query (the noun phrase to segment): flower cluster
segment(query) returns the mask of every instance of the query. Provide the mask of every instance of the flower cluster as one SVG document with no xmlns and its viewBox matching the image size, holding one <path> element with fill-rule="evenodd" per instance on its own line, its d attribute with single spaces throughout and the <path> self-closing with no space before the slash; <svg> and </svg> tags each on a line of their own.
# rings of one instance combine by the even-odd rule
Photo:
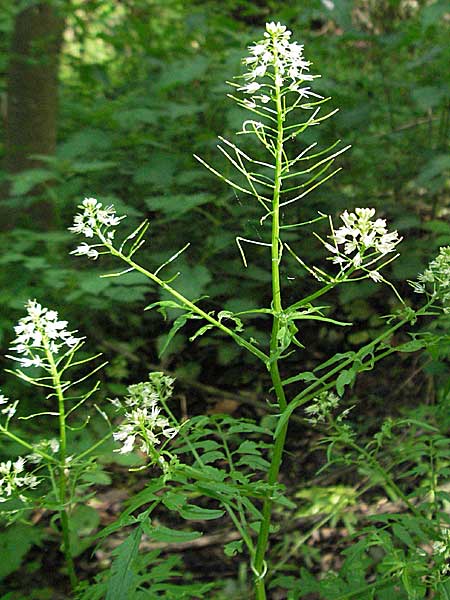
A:
<svg viewBox="0 0 450 600">
<path fill-rule="evenodd" d="M 29 300 L 25 306 L 27 310 L 27 316 L 23 317 L 14 328 L 17 337 L 12 343 L 11 350 L 22 356 L 9 356 L 14 360 L 18 361 L 22 367 L 49 367 L 46 353 L 57 354 L 63 349 L 72 350 L 80 343 L 83 338 L 75 337 L 76 331 L 70 331 L 66 329 L 68 322 L 59 320 L 57 312 L 43 307 L 34 300 Z"/>
<path fill-rule="evenodd" d="M 325 422 L 330 414 L 336 409 L 340 401 L 338 396 L 332 392 L 325 391 L 318 395 L 318 397 L 313 400 L 311 404 L 304 408 L 305 412 L 308 416 L 308 420 L 312 425 Z"/>
<path fill-rule="evenodd" d="M 34 452 L 27 457 L 28 461 L 34 464 L 39 464 L 42 460 L 42 456 L 41 452 L 56 454 L 59 452 L 60 446 L 60 442 L 55 438 L 50 439 L 44 439 L 39 441 L 38 443 L 34 444 Z"/>
<path fill-rule="evenodd" d="M 2 394 L 0 394 L 0 405 L 6 405 L 5 407 L 1 408 L 0 409 L 0 414 L 2 414 L 6 415 L 8 421 L 13 417 L 16 412 L 18 401 L 12 402 L 14 403 L 9 403 L 9 398 Z"/>
<path fill-rule="evenodd" d="M 441 540 L 437 541 L 433 543 L 433 554 L 443 562 L 441 569 L 441 575 L 448 575 L 450 572 L 450 565 L 448 561 L 450 558 L 450 530 L 446 529 L 442 529 L 441 532 L 442 536 Z"/>
<path fill-rule="evenodd" d="M 388 232 L 385 219 L 370 220 L 375 214 L 375 208 L 356 208 L 354 213 L 344 212 L 341 216 L 344 225 L 331 233 L 332 244 L 325 243 L 325 247 L 334 255 L 331 259 L 333 263 L 338 264 L 344 269 L 351 267 L 357 268 L 362 267 L 367 268 L 384 256 L 395 251 L 397 245 L 401 240 L 397 231 Z M 377 271 L 369 271 L 369 275 L 375 282 L 382 279 Z"/>
<path fill-rule="evenodd" d="M 279 23 L 266 23 L 266 31 L 263 39 L 249 47 L 250 55 L 242 61 L 250 69 L 244 76 L 247 82 L 240 90 L 253 97 L 245 103 L 250 107 L 255 107 L 258 101 L 266 105 L 272 98 L 273 85 L 269 83 L 261 83 L 256 80 L 267 77 L 274 82 L 275 87 L 297 92 L 300 97 L 306 97 L 313 96 L 321 99 L 323 97 L 311 91 L 310 87 L 301 88 L 302 82 L 314 80 L 314 76 L 304 72 L 309 70 L 310 62 L 305 60 L 303 53 L 303 46 L 295 42 L 289 42 L 292 33 Z"/>
<path fill-rule="evenodd" d="M 112 401 L 116 407 L 125 409 L 123 420 L 113 435 L 114 439 L 122 444 L 121 448 L 116 451 L 122 454 L 129 453 L 133 451 L 137 443 L 139 443 L 139 449 L 153 459 L 157 453 L 155 447 L 161 444 L 161 438 L 171 439 L 177 434 L 178 429 L 172 426 L 167 418 L 161 415 L 160 403 L 169 399 L 173 388 L 173 379 L 160 373 L 152 373 L 150 377 L 150 381 L 133 385 L 128 388 L 129 394 L 125 399 L 123 403 L 116 399 Z"/>
<path fill-rule="evenodd" d="M 37 477 L 24 471 L 26 459 L 20 456 L 15 462 L 10 461 L 0 463 L 0 502 L 5 502 L 18 493 L 19 498 L 26 503 L 27 498 L 23 493 L 26 488 L 33 489 L 38 485 L 39 481 Z"/>
<path fill-rule="evenodd" d="M 98 250 L 103 248 L 105 242 L 112 242 L 116 231 L 112 228 L 118 225 L 125 216 L 117 216 L 115 209 L 112 205 L 103 207 L 102 203 L 98 202 L 95 198 L 85 198 L 82 203 L 78 207 L 82 212 L 75 215 L 73 226 L 68 228 L 72 233 L 84 235 L 87 238 L 99 237 L 103 243 L 90 245 L 84 242 L 70 253 L 79 256 L 86 255 L 87 257 L 95 260 L 102 252 Z"/>
<path fill-rule="evenodd" d="M 446 314 L 450 313 L 450 246 L 441 248 L 437 257 L 431 261 L 424 273 L 418 276 L 418 282 L 410 282 L 412 286 L 417 293 L 425 293 L 429 288 L 442 303 Z"/>
</svg>

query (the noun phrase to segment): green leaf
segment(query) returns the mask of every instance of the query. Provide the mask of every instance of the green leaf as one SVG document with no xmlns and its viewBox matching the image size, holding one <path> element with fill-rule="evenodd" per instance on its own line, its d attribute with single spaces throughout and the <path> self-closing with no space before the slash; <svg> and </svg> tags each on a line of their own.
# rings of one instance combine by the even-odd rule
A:
<svg viewBox="0 0 450 600">
<path fill-rule="evenodd" d="M 232 453 L 249 454 L 253 454 L 258 455 L 260 454 L 260 450 L 259 448 L 260 444 L 250 440 L 246 440 L 240 444 L 240 446 Z"/>
<path fill-rule="evenodd" d="M 88 548 L 92 542 L 91 535 L 98 526 L 100 522 L 100 515 L 94 508 L 84 504 L 78 504 L 72 514 L 70 521 L 70 533 L 72 554 L 75 557 Z"/>
<path fill-rule="evenodd" d="M 203 508 L 192 504 L 189 504 L 182 507 L 179 513 L 184 519 L 189 520 L 212 520 L 220 518 L 225 514 L 223 510 Z"/>
<path fill-rule="evenodd" d="M 19 196 L 27 193 L 37 185 L 55 178 L 55 174 L 51 171 L 44 169 L 30 169 L 13 176 L 12 182 L 11 193 L 14 196 Z"/>
<path fill-rule="evenodd" d="M 212 324 L 206 324 L 197 330 L 188 340 L 192 342 L 199 337 L 200 337 L 205 333 L 214 327 Z"/>
<path fill-rule="evenodd" d="M 231 557 L 235 556 L 239 553 L 242 553 L 243 549 L 243 540 L 238 540 L 236 541 L 230 542 L 224 545 L 224 552 L 226 556 Z"/>
<path fill-rule="evenodd" d="M 319 380 L 318 379 L 318 377 L 311 372 L 303 372 L 282 381 L 284 382 L 281 382 L 285 385 L 300 381 L 306 381 L 306 382 Z"/>
<path fill-rule="evenodd" d="M 351 369 L 349 370 L 343 370 L 339 375 L 336 382 L 336 389 L 339 396 L 343 395 L 345 387 L 353 382 L 355 378 L 355 372 Z"/>
<path fill-rule="evenodd" d="M 31 527 L 21 523 L 17 523 L 10 526 L 0 532 L 0 554 L 1 558 L 0 565 L 0 581 L 18 569 L 21 565 L 24 558 L 33 545 L 40 543 L 43 536 L 41 531 L 36 527 Z"/>
<path fill-rule="evenodd" d="M 121 128 L 128 130 L 136 126 L 139 126 L 143 124 L 156 124 L 161 117 L 161 114 L 157 111 L 146 108 L 134 108 L 120 111 L 114 113 L 114 117 Z"/>
<path fill-rule="evenodd" d="M 180 543 L 192 541 L 204 535 L 201 532 L 195 531 L 190 532 L 186 531 L 172 529 L 162 526 L 154 527 L 148 523 L 145 527 L 146 534 L 151 538 L 157 541 L 169 543 Z M 123 596 L 122 599 L 126 597 L 127 596 Z"/>
<path fill-rule="evenodd" d="M 251 455 L 244 455 L 236 464 L 236 466 L 247 466 L 251 468 L 256 470 L 267 471 L 270 467 L 270 463 L 266 460 L 259 456 Z"/>
<path fill-rule="evenodd" d="M 137 580 L 134 563 L 138 555 L 140 542 L 142 534 L 142 527 L 137 527 L 125 541 L 111 553 L 115 557 L 111 569 L 111 575 L 109 579 L 107 587 L 106 600 L 123 600 L 131 597 L 131 593 L 135 591 L 135 584 Z"/>
<path fill-rule="evenodd" d="M 199 206 L 201 206 L 213 200 L 213 196 L 206 193 L 199 193 L 192 195 L 175 195 L 153 196 L 144 200 L 145 204 L 151 211 L 160 212 L 172 218 L 177 217 L 186 213 Z"/>
<path fill-rule="evenodd" d="M 395 351 L 396 350 L 403 353 L 415 352 L 425 347 L 426 347 L 426 340 L 415 339 L 395 347 Z"/>
<path fill-rule="evenodd" d="M 176 334 L 186 323 L 190 317 L 192 313 L 186 313 L 176 318 L 165 340 L 164 344 L 159 353 L 160 358 L 165 352 L 170 343 Z"/>
<path fill-rule="evenodd" d="M 417 549 L 417 543 L 413 539 L 409 533 L 407 529 L 398 524 L 394 524 L 392 527 L 393 532 L 395 536 L 407 546 L 413 549 Z"/>
</svg>

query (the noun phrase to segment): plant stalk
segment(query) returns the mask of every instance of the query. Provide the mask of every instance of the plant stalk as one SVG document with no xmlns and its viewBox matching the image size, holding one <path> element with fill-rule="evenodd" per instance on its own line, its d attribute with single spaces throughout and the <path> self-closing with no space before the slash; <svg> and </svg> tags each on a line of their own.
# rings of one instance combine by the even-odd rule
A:
<svg viewBox="0 0 450 600">
<path fill-rule="evenodd" d="M 280 315 L 282 311 L 279 264 L 281 256 L 280 249 L 280 206 L 280 194 L 282 181 L 283 157 L 283 127 L 284 115 L 280 87 L 275 80 L 275 97 L 277 112 L 277 136 L 275 173 L 272 209 L 271 262 L 272 272 L 272 307 L 274 313 L 270 344 L 270 373 L 280 413 L 284 411 L 287 405 L 278 365 L 278 338 L 280 327 Z M 273 499 L 269 496 L 263 501 L 262 518 L 252 567 L 255 575 L 255 592 L 257 600 L 266 600 L 265 582 L 264 580 L 267 570 L 265 558 L 269 537 L 273 503 Z M 273 486 L 277 483 L 280 469 L 288 425 L 287 421 L 274 443 L 272 457 L 268 475 L 268 486 Z M 275 67 L 275 79 L 278 74 Z"/>
<path fill-rule="evenodd" d="M 66 463 L 67 457 L 66 418 L 65 409 L 65 402 L 59 373 L 51 351 L 46 347 L 46 353 L 50 366 L 52 378 L 58 401 L 59 425 L 60 450 L 59 477 L 59 501 L 60 507 L 59 511 L 60 517 L 63 540 L 63 550 L 70 583 L 73 590 L 77 588 L 78 582 L 71 550 L 69 516 L 66 506 L 67 502 L 67 467 Z"/>
</svg>

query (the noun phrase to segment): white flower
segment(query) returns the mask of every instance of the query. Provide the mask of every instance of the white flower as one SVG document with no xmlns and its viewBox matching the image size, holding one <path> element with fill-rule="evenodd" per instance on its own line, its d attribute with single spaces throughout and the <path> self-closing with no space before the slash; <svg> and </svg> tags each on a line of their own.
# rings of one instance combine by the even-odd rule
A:
<svg viewBox="0 0 450 600">
<path fill-rule="evenodd" d="M 48 440 L 49 439 L 44 439 L 33 445 L 33 453 L 27 456 L 27 461 L 35 464 L 39 464 L 42 460 L 42 456 L 39 451 L 47 453 L 51 452 L 51 453 L 55 454 L 59 451 L 60 445 L 59 441 L 55 438 Z"/>
<path fill-rule="evenodd" d="M 260 84 L 256 82 L 252 82 L 252 83 L 246 85 L 238 89 L 250 94 L 253 94 L 260 89 L 261 85 Z"/>
<path fill-rule="evenodd" d="M 384 279 L 378 271 L 370 271 L 368 274 L 371 279 L 375 282 L 377 283 L 382 281 Z"/>
<path fill-rule="evenodd" d="M 10 399 L 2 394 L 0 394 L 0 404 L 6 404 L 9 400 Z"/>
<path fill-rule="evenodd" d="M 123 405 L 125 409 L 123 420 L 113 435 L 115 441 L 121 442 L 122 447 L 114 451 L 124 454 L 132 452 L 137 444 L 141 450 L 153 459 L 157 453 L 156 447 L 162 443 L 162 438 L 170 439 L 178 433 L 178 429 L 172 426 L 167 418 L 161 415 L 160 401 L 169 399 L 172 393 L 174 379 L 159 373 L 153 373 L 149 375 L 150 381 L 133 385 L 128 387 L 129 395 L 125 399 Z M 115 398 L 114 405 L 121 407 L 122 403 Z"/>
<path fill-rule="evenodd" d="M 364 261 L 367 256 L 369 261 L 378 260 L 387 254 L 394 252 L 401 239 L 396 231 L 388 232 L 385 219 L 371 220 L 375 213 L 375 208 L 356 208 L 354 213 L 346 211 L 340 216 L 344 225 L 334 231 L 330 237 L 332 244 L 323 242 L 326 248 L 335 255 L 331 259 L 335 264 L 352 265 L 357 268 L 364 265 Z M 367 275 L 375 281 L 382 281 L 381 277 L 377 271 L 371 270 Z"/>
<path fill-rule="evenodd" d="M 69 253 L 78 256 L 86 255 L 88 258 L 96 260 L 99 256 L 99 252 L 96 250 L 94 246 L 91 246 L 84 242 L 75 249 Z"/>
<path fill-rule="evenodd" d="M 445 313 L 450 313 L 450 246 L 445 247 L 441 247 L 438 255 L 435 259 L 431 261 L 424 273 L 418 276 L 418 282 L 409 282 L 417 293 L 425 293 L 428 289 L 442 302 Z"/>
<path fill-rule="evenodd" d="M 321 96 L 309 91 L 309 88 L 301 90 L 298 86 L 305 80 L 311 80 L 315 77 L 304 72 L 309 70 L 310 62 L 305 60 L 303 53 L 303 45 L 289 41 L 292 33 L 281 23 L 266 23 L 266 31 L 264 35 L 264 39 L 249 47 L 250 56 L 244 58 L 243 63 L 249 67 L 249 71 L 244 74 L 244 79 L 253 82 L 240 88 L 244 93 L 253 94 L 261 85 L 254 80 L 262 78 L 272 79 L 278 89 L 287 84 L 289 91 L 299 92 L 300 97 L 314 96 L 320 98 Z M 261 102 L 266 103 L 271 99 L 268 95 L 260 96 Z"/>
<path fill-rule="evenodd" d="M 72 233 L 81 234 L 88 238 L 92 238 L 96 234 L 103 242 L 110 240 L 114 237 L 114 230 L 109 229 L 118 225 L 125 216 L 117 216 L 115 209 L 112 205 L 103 207 L 102 203 L 93 198 L 85 198 L 82 203 L 77 207 L 83 211 L 74 217 L 74 224 L 68 228 Z M 93 247 L 83 244 L 71 253 L 77 255 L 86 255 L 90 258 L 94 259 L 98 257 L 98 253 Z"/>
<path fill-rule="evenodd" d="M 12 418 L 15 414 L 17 409 L 18 401 L 15 401 L 15 402 L 0 410 L 1 414 L 5 414 L 6 415 L 8 420 Z"/>
<path fill-rule="evenodd" d="M 24 472 L 26 461 L 24 457 L 19 457 L 13 462 L 10 460 L 0 463 L 0 502 L 5 502 L 15 495 L 18 494 L 21 499 L 26 501 L 26 498 L 23 494 L 26 488 L 33 489 L 40 483 L 36 476 Z"/>
<path fill-rule="evenodd" d="M 305 412 L 308 416 L 308 421 L 313 424 L 316 424 L 321 422 L 325 422 L 327 418 L 338 405 L 340 400 L 337 395 L 332 392 L 327 391 L 320 393 L 318 397 L 313 399 L 310 405 L 305 408 Z"/>
<path fill-rule="evenodd" d="M 11 350 L 23 356 L 9 356 L 19 362 L 22 367 L 38 367 L 49 368 L 46 356 L 46 350 L 54 354 L 58 354 L 61 348 L 71 349 L 78 345 L 83 338 L 74 336 L 75 331 L 66 331 L 67 321 L 59 320 L 57 312 L 43 307 L 34 300 L 29 300 L 26 305 L 27 315 L 21 319 L 15 328 L 16 338 L 12 343 Z"/>
</svg>

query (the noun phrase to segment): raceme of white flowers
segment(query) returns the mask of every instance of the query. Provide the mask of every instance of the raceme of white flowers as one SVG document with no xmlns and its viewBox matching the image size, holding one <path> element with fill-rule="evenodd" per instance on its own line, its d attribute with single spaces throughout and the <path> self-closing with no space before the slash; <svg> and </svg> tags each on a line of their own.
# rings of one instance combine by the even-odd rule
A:
<svg viewBox="0 0 450 600">
<path fill-rule="evenodd" d="M 388 232 L 385 220 L 379 218 L 374 221 L 370 219 L 375 215 L 375 208 L 356 208 L 354 212 L 345 211 L 340 217 L 344 224 L 338 229 L 333 231 L 330 237 L 332 244 L 324 243 L 325 247 L 334 255 L 331 259 L 333 263 L 341 265 L 342 270 L 353 266 L 357 268 L 362 266 L 366 267 L 370 265 L 374 257 L 380 258 L 395 251 L 397 245 L 401 240 L 397 231 Z M 368 274 L 376 281 L 382 279 L 375 270 Z M 369 263 L 364 264 L 364 259 L 369 259 Z"/>
<path fill-rule="evenodd" d="M 122 404 L 117 398 L 111 401 L 119 409 L 125 409 L 123 420 L 113 435 L 114 440 L 122 444 L 121 448 L 115 451 L 124 454 L 132 452 L 136 447 L 153 459 L 156 446 L 161 445 L 163 438 L 172 439 L 178 432 L 178 428 L 172 426 L 167 418 L 161 415 L 161 402 L 169 399 L 172 393 L 174 379 L 159 373 L 151 373 L 150 381 L 128 386 L 129 395 Z"/>
<path fill-rule="evenodd" d="M 37 367 L 50 368 L 47 352 L 56 355 L 62 351 L 72 351 L 84 338 L 74 336 L 77 331 L 70 331 L 66 329 L 68 322 L 60 320 L 57 312 L 44 307 L 35 300 L 29 300 L 25 307 L 27 311 L 27 315 L 19 320 L 18 324 L 15 328 L 16 337 L 9 349 L 21 356 L 8 356 L 24 367 Z"/>
<path fill-rule="evenodd" d="M 444 312 L 450 314 L 450 246 L 445 247 L 441 247 L 438 255 L 435 259 L 431 261 L 424 273 L 419 275 L 417 282 L 410 282 L 414 290 L 418 293 L 425 293 L 429 291 L 437 296 L 442 303 Z"/>
<path fill-rule="evenodd" d="M 99 237 L 102 243 L 90 245 L 84 242 L 70 253 L 79 256 L 84 255 L 93 260 L 97 259 L 100 254 L 105 253 L 100 251 L 106 241 L 110 242 L 114 239 L 115 231 L 112 227 L 116 227 L 125 216 L 118 217 L 115 210 L 112 205 L 103 207 L 102 203 L 93 198 L 85 198 L 82 203 L 78 207 L 82 212 L 75 215 L 73 226 L 69 227 L 69 231 L 78 235 L 81 234 L 88 238 Z"/>
<path fill-rule="evenodd" d="M 27 489 L 33 489 L 40 483 L 36 476 L 25 472 L 26 459 L 22 457 L 18 457 L 14 462 L 10 461 L 0 463 L 0 502 L 5 502 L 11 499 L 17 495 L 25 503 L 27 499 L 23 492 Z"/>
<path fill-rule="evenodd" d="M 300 98 L 312 96 L 321 99 L 321 96 L 311 91 L 310 87 L 301 87 L 305 81 L 312 81 L 316 76 L 308 74 L 310 63 L 303 56 L 303 46 L 295 42 L 289 42 L 292 33 L 284 26 L 279 23 L 266 23 L 266 31 L 263 39 L 249 47 L 250 56 L 242 60 L 249 70 L 243 77 L 248 83 L 238 89 L 252 97 L 244 103 L 250 108 L 266 104 L 274 99 L 273 94 L 274 87 L 282 88 L 286 91 L 297 92 Z"/>
</svg>

